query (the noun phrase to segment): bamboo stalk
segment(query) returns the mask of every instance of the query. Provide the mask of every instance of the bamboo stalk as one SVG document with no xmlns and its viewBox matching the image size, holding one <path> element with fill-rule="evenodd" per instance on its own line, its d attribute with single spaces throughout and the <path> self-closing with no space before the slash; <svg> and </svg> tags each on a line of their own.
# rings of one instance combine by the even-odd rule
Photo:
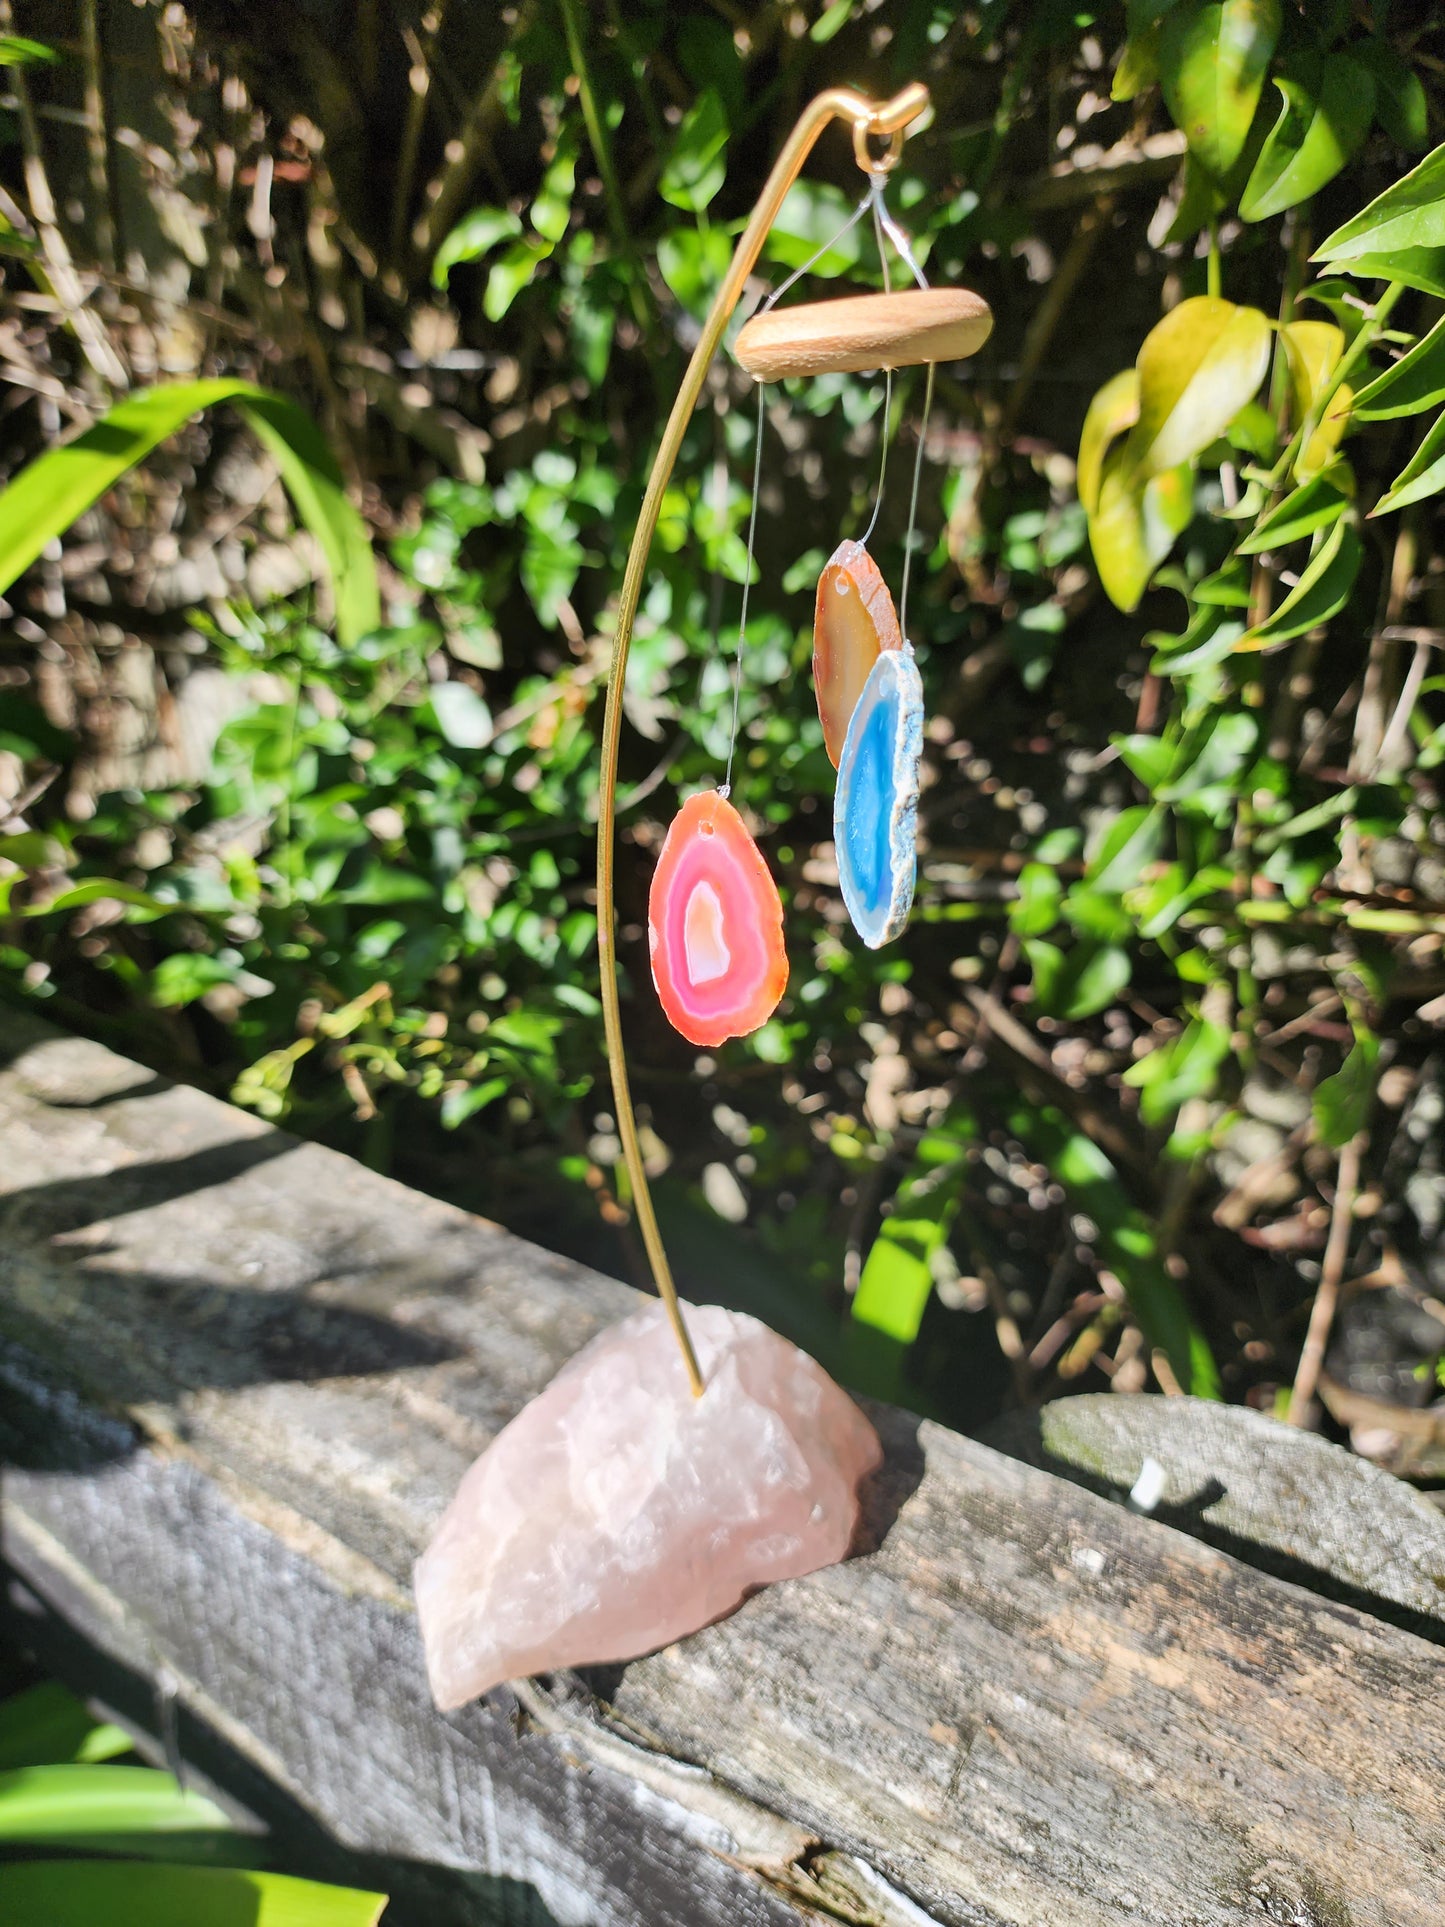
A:
<svg viewBox="0 0 1445 1927">
<path fill-rule="evenodd" d="M 617 1122 L 638 1222 L 658 1292 L 667 1308 L 694 1394 L 700 1397 L 705 1387 L 682 1313 L 655 1213 L 637 1135 L 622 1035 L 615 927 L 614 828 L 623 691 L 632 631 L 663 497 L 710 365 L 770 227 L 813 146 L 831 121 L 838 118 L 882 137 L 907 127 L 929 104 L 928 88 L 915 82 L 885 103 L 875 103 L 853 89 L 835 88 L 818 95 L 802 113 L 768 177 L 705 322 L 668 419 L 653 464 L 627 562 L 617 610 L 607 690 L 601 754 L 597 856 L 598 942 L 605 1037 Z"/>
</svg>

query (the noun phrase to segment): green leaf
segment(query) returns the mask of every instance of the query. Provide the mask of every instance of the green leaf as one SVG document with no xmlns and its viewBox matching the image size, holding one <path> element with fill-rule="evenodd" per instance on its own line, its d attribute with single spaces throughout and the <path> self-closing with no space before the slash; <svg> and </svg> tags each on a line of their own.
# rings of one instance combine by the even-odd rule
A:
<svg viewBox="0 0 1445 1927">
<path fill-rule="evenodd" d="M 1379 124 L 1391 139 L 1409 151 L 1422 151 L 1428 143 L 1428 106 L 1423 86 L 1417 75 L 1382 38 L 1376 36 L 1353 44 L 1351 51 L 1371 72 L 1375 85 L 1375 112 Z"/>
<path fill-rule="evenodd" d="M 1063 887 L 1056 870 L 1044 862 L 1032 862 L 1023 866 L 1018 879 L 1019 898 L 1010 907 L 1009 918 L 1011 929 L 1021 937 L 1042 935 L 1058 921 Z"/>
<path fill-rule="evenodd" d="M 717 89 L 709 87 L 700 94 L 682 122 L 660 178 L 658 192 L 672 206 L 694 213 L 704 212 L 722 186 L 726 173 L 725 152 L 729 131 L 725 109 Z"/>
<path fill-rule="evenodd" d="M 1402 508 L 1438 493 L 1445 484 L 1445 412 L 1430 427 L 1409 463 L 1371 511 L 1372 517 Z"/>
<path fill-rule="evenodd" d="M 1166 104 L 1194 156 L 1216 177 L 1225 176 L 1243 151 L 1280 27 L 1280 0 L 1180 0 L 1162 19 L 1159 56 L 1160 74 Z"/>
<path fill-rule="evenodd" d="M 849 20 L 853 9 L 854 0 L 835 0 L 809 29 L 809 38 L 816 44 L 825 44 L 833 38 Z"/>
<path fill-rule="evenodd" d="M 854 211 L 855 203 L 834 185 L 800 179 L 790 188 L 763 246 L 768 258 L 789 268 L 802 268 L 825 243 L 832 243 L 808 271 L 820 278 L 833 278 L 851 271 L 860 262 L 862 247 L 857 225 L 844 234 L 839 232 Z"/>
<path fill-rule="evenodd" d="M 483 257 L 502 241 L 519 237 L 522 231 L 521 219 L 509 210 L 491 207 L 477 207 L 464 216 L 442 241 L 432 264 L 431 277 L 434 286 L 440 289 L 448 286 L 451 268 Z"/>
<path fill-rule="evenodd" d="M 1392 281 L 1445 299 L 1445 246 L 1411 248 L 1399 247 L 1378 253 L 1368 252 L 1335 261 L 1333 265 L 1338 272 L 1359 278 Z"/>
<path fill-rule="evenodd" d="M 1128 768 L 1151 792 L 1160 787 L 1167 781 L 1175 760 L 1178 744 L 1171 739 L 1155 735 L 1137 734 L 1128 736 L 1114 736 L 1111 740 Z"/>
<path fill-rule="evenodd" d="M 1441 319 L 1403 356 L 1355 394 L 1353 411 L 1360 420 L 1388 419 L 1416 413 L 1445 401 L 1445 318 Z"/>
<path fill-rule="evenodd" d="M 1164 812 L 1157 807 L 1137 806 L 1122 810 L 1108 827 L 1086 864 L 1085 876 L 1096 891 L 1117 893 L 1138 883 L 1142 873 L 1156 858 L 1162 845 L 1164 832 Z"/>
<path fill-rule="evenodd" d="M 1077 942 L 1066 952 L 1040 939 L 1025 939 L 1023 946 L 1032 968 L 1036 999 L 1045 1013 L 1071 1021 L 1094 1015 L 1113 1003 L 1131 979 L 1131 962 L 1127 951 L 1118 945 Z"/>
<path fill-rule="evenodd" d="M 386 1904 L 386 1896 L 260 1871 L 133 1864 L 123 1861 L 36 1861 L 0 1866 L 0 1918 L 16 1923 L 43 1922 L 48 1927 L 145 1927 L 375 1927 Z"/>
<path fill-rule="evenodd" d="M 274 457 L 299 514 L 320 545 L 333 580 L 338 639 L 349 645 L 380 623 L 380 605 L 374 561 L 364 525 L 347 498 L 337 463 L 315 423 L 292 402 L 249 382 L 226 378 L 158 386 L 129 396 L 76 439 L 31 461 L 0 495 L 0 593 L 118 479 L 202 409 L 228 401 L 237 406 Z"/>
<path fill-rule="evenodd" d="M 493 730 L 491 711 L 479 694 L 463 681 L 449 681 L 431 685 L 429 692 L 429 704 L 432 715 L 444 739 L 454 747 L 472 749 L 484 747 L 491 741 Z"/>
<path fill-rule="evenodd" d="M 1328 237 L 1312 258 L 1343 268 L 1365 257 L 1408 256 L 1414 251 L 1445 250 L 1445 146 L 1440 146 Z"/>
<path fill-rule="evenodd" d="M 1130 1066 L 1123 1074 L 1124 1083 L 1141 1091 L 1140 1113 L 1145 1123 L 1154 1127 L 1168 1122 L 1187 1100 L 1214 1095 L 1219 1069 L 1231 1054 L 1232 1036 L 1228 1027 L 1202 1019 L 1193 1019 L 1178 1037 Z"/>
<path fill-rule="evenodd" d="M 1342 518 L 1328 531 L 1292 591 L 1265 622 L 1246 632 L 1235 645 L 1237 651 L 1257 651 L 1304 633 L 1329 621 L 1343 608 L 1354 585 L 1363 557 L 1363 545 L 1351 521 Z"/>
<path fill-rule="evenodd" d="M 1102 586 L 1116 606 L 1127 613 L 1137 607 L 1151 576 L 1191 518 L 1193 508 L 1193 477 L 1187 465 L 1143 480 L 1129 462 L 1127 448 L 1115 448 L 1106 459 L 1097 510 L 1088 523 L 1090 545 Z"/>
<path fill-rule="evenodd" d="M 1326 58 L 1316 86 L 1307 66 L 1299 78 L 1276 77 L 1275 84 L 1283 99 L 1283 107 L 1260 152 L 1239 202 L 1240 216 L 1253 223 L 1280 213 L 1310 197 L 1338 174 L 1363 141 L 1373 116 L 1375 89 L 1370 70 L 1347 53 L 1335 53 Z"/>
<path fill-rule="evenodd" d="M 44 43 L 18 35 L 5 34 L 0 36 L 0 67 L 59 62 L 60 55 L 56 49 Z"/>
<path fill-rule="evenodd" d="M 1112 443 L 1138 421 L 1140 383 L 1138 369 L 1132 367 L 1121 371 L 1104 384 L 1092 399 L 1082 429 L 1077 461 L 1076 490 L 1080 502 L 1090 517 L 1098 512 L 1105 457 Z"/>
<path fill-rule="evenodd" d="M 236 981 L 237 968 L 215 957 L 200 952 L 177 952 L 163 959 L 150 975 L 149 994 L 151 1003 L 158 1008 L 182 1008 L 218 986 Z"/>
<path fill-rule="evenodd" d="M 366 905 L 383 905 L 408 901 L 418 901 L 434 897 L 435 893 L 430 881 L 414 872 L 387 865 L 373 859 L 365 865 L 357 881 L 347 887 L 330 891 L 328 898 L 329 903 Z"/>
<path fill-rule="evenodd" d="M 939 1139 L 932 1147 L 937 1156 L 928 1156 L 920 1145 L 920 1160 L 926 1168 L 915 1172 L 900 1186 L 890 1215 L 884 1218 L 864 1266 L 852 1307 L 852 1318 L 906 1345 L 915 1340 L 934 1285 L 933 1261 L 945 1242 L 949 1225 L 958 1206 L 963 1146 L 952 1139 Z"/>
<path fill-rule="evenodd" d="M 539 267 L 553 252 L 552 244 L 538 235 L 528 235 L 514 242 L 492 265 L 483 299 L 483 311 L 489 321 L 498 322 L 503 319 L 518 296 L 533 279 Z"/>
<path fill-rule="evenodd" d="M 214 1835 L 232 1832 L 231 1823 L 222 1810 L 198 1794 L 183 1790 L 171 1775 L 150 1768 L 88 1764 L 28 1766 L 0 1773 L 0 1841 L 114 1849 L 123 1838 L 128 1853 L 180 1857 L 185 1835 L 203 1835 L 208 1852 L 214 1845 Z"/>
<path fill-rule="evenodd" d="M 1154 326 L 1139 353 L 1140 416 L 1127 445 L 1132 460 L 1147 472 L 1157 473 L 1189 461 L 1218 438 L 1255 393 L 1267 373 L 1271 344 L 1271 324 L 1261 311 L 1209 296 L 1196 296 L 1182 302 Z"/>
<path fill-rule="evenodd" d="M 1159 80 L 1159 35 L 1156 22 L 1136 32 L 1132 27 L 1116 68 L 1110 92 L 1112 101 L 1123 102 L 1135 99 Z"/>
<path fill-rule="evenodd" d="M 1333 1147 L 1342 1148 L 1361 1132 L 1366 1125 L 1374 1094 L 1379 1041 L 1373 1034 L 1357 1027 L 1354 1044 L 1340 1070 L 1317 1085 L 1312 1098 L 1312 1111 L 1320 1138 Z"/>
<path fill-rule="evenodd" d="M 33 916 L 66 913 L 109 899 L 158 915 L 172 914 L 178 906 L 173 902 L 161 899 L 138 887 L 107 878 L 87 878 L 62 891 L 46 902 L 27 906 L 24 915 Z"/>
<path fill-rule="evenodd" d="M 659 269 L 667 286 L 687 310 L 700 319 L 705 315 L 727 271 L 732 256 L 732 242 L 722 226 L 712 226 L 705 230 L 683 227 L 673 228 L 659 240 L 657 257 Z"/>
<path fill-rule="evenodd" d="M 78 1698 L 57 1682 L 44 1682 L 0 1702 L 0 1771 L 40 1765 L 101 1762 L 132 1750 L 131 1737 L 114 1725 L 98 1723 Z"/>
<path fill-rule="evenodd" d="M 505 1094 L 510 1085 L 505 1077 L 493 1077 L 475 1085 L 469 1085 L 447 1092 L 443 1097 L 440 1109 L 440 1119 L 444 1129 L 455 1130 L 465 1121 Z"/>
<path fill-rule="evenodd" d="M 1308 480 L 1278 503 L 1239 544 L 1236 553 L 1250 556 L 1282 547 L 1335 523 L 1349 507 L 1352 495 L 1339 485 L 1344 464 L 1338 462 L 1333 468 Z"/>
</svg>

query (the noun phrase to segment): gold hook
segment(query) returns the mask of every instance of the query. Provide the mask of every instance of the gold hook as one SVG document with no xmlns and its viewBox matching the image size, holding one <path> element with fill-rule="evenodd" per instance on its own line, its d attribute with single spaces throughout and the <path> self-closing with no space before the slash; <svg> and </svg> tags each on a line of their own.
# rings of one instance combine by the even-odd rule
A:
<svg viewBox="0 0 1445 1927">
<path fill-rule="evenodd" d="M 868 143 L 871 131 L 867 121 L 860 119 L 853 124 L 853 142 L 855 158 L 860 169 L 871 178 L 876 175 L 890 173 L 897 165 L 902 155 L 906 134 L 904 127 L 896 127 L 891 132 L 889 148 L 880 158 L 870 154 Z"/>
</svg>

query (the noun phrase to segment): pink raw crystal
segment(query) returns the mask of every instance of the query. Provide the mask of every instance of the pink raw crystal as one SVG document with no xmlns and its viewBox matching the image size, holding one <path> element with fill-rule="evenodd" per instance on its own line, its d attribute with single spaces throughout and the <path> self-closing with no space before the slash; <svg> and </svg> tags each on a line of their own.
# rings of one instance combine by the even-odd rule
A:
<svg viewBox="0 0 1445 1927">
<path fill-rule="evenodd" d="M 734 1610 L 750 1589 L 832 1564 L 845 1556 L 859 1516 L 858 1486 L 882 1459 L 876 1433 L 858 1409 L 813 1360 L 754 1318 L 713 1307 L 688 1307 L 687 1322 L 707 1385 L 701 1400 L 693 1397 L 661 1304 L 653 1303 L 600 1334 L 506 1427 L 469 1469 L 415 1571 L 415 1589 L 432 1693 L 441 1710 L 453 1708 L 506 1680 L 566 1666 L 623 1660 L 654 1650 Z"/>
</svg>

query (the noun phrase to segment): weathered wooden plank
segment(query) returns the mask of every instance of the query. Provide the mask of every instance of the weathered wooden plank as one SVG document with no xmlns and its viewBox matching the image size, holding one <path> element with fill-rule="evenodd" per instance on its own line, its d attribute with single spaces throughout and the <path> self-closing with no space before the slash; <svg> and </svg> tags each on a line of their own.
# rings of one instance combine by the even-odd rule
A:
<svg viewBox="0 0 1445 1927">
<path fill-rule="evenodd" d="M 1194 1927 L 1272 1918 L 1328 1927 L 1412 1927 L 1445 1919 L 1445 1655 L 1429 1641 L 1278 1580 L 1042 1470 L 898 1414 L 880 1413 L 890 1460 L 870 1503 L 876 1549 L 842 1568 L 760 1594 L 725 1624 L 596 1681 L 603 1706 L 563 1678 L 523 1694 L 541 1731 L 513 1735 L 505 1697 L 446 1720 L 429 1709 L 406 1594 L 409 1566 L 467 1460 L 591 1332 L 635 1301 L 625 1289 L 76 1040 L 4 1016 L 12 1063 L 0 1076 L 0 1318 L 7 1556 L 137 1671 L 171 1670 L 186 1702 L 352 1845 L 491 1875 L 516 1920 L 534 1892 L 558 1921 L 775 1922 L 821 1907 L 836 1919 L 1085 1927 L 1126 1919 Z M 1411 1554 L 1429 1584 L 1430 1546 Z"/>
</svg>

